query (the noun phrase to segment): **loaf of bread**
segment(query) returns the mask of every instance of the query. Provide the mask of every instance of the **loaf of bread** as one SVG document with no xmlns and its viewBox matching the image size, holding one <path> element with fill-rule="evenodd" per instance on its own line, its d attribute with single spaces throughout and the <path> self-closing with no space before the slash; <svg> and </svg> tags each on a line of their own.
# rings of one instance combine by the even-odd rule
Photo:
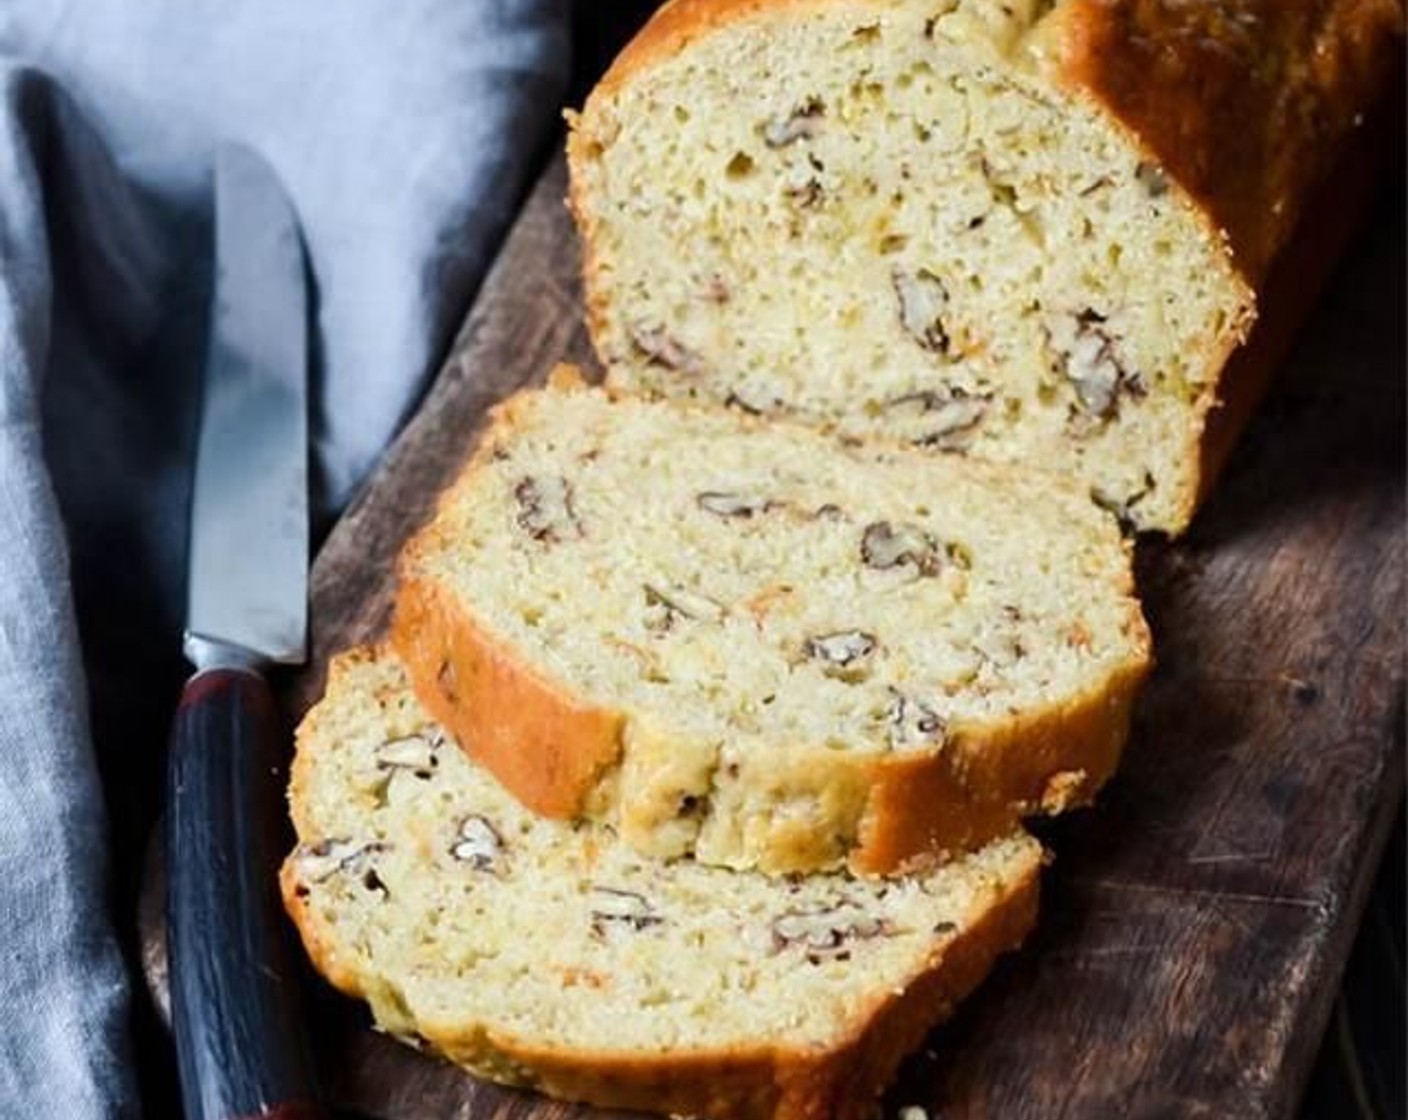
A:
<svg viewBox="0 0 1408 1120">
<path fill-rule="evenodd" d="M 805 426 L 753 418 L 724 408 L 622 398 L 585 386 L 568 370 L 547 390 L 522 393 L 499 408 L 474 457 L 403 557 L 393 637 L 424 704 L 528 807 L 550 817 L 606 820 L 641 854 L 783 873 L 847 866 L 859 873 L 886 873 L 972 849 L 1014 830 L 1022 815 L 1086 802 L 1114 768 L 1127 734 L 1132 698 L 1148 667 L 1148 633 L 1133 594 L 1128 549 L 1111 516 L 1041 472 L 927 455 L 899 444 L 849 445 Z"/>
<path fill-rule="evenodd" d="M 1381 90 L 1401 48 L 1402 0 L 1211 0 L 1185 3 L 1110 0 L 677 0 L 661 8 L 591 95 L 570 136 L 571 201 L 584 237 L 586 288 L 593 339 L 616 384 L 650 392 L 712 397 L 756 413 L 791 412 L 855 435 L 888 434 L 933 449 L 1065 470 L 1134 526 L 1177 532 L 1184 527 L 1264 378 L 1249 362 L 1224 379 L 1229 356 L 1249 332 L 1269 268 L 1291 239 L 1307 201 Z M 1219 405 L 1237 422 L 1210 424 Z"/>
<path fill-rule="evenodd" d="M 461 753 L 414 699 L 394 658 L 356 650 L 334 661 L 326 695 L 300 726 L 289 800 L 299 843 L 282 870 L 283 897 L 315 964 L 341 991 L 366 1000 L 382 1029 L 446 1056 L 485 1078 L 609 1106 L 741 1120 L 860 1120 L 903 1056 L 981 980 L 999 954 L 1017 945 L 1034 920 L 1041 850 L 1020 833 L 926 875 L 901 882 L 824 875 L 784 880 L 682 862 L 646 862 L 604 828 L 545 821 L 531 814 Z"/>
</svg>

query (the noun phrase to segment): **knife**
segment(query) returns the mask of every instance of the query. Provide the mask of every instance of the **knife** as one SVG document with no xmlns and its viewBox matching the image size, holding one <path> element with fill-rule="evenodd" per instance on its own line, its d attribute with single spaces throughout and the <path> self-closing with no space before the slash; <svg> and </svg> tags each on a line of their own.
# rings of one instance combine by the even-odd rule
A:
<svg viewBox="0 0 1408 1120">
<path fill-rule="evenodd" d="M 186 1120 L 232 1120 L 237 1117 L 324 1118 L 301 1023 L 294 960 L 277 891 L 277 864 L 284 846 L 283 797 L 288 743 L 263 669 L 305 659 L 308 554 L 307 465 L 307 293 L 301 239 L 293 211 L 270 167 L 250 149 L 225 145 L 217 152 L 215 174 L 215 285 L 191 512 L 188 606 L 184 651 L 196 670 L 184 688 L 174 723 L 169 765 L 167 927 L 173 1026 Z"/>
</svg>

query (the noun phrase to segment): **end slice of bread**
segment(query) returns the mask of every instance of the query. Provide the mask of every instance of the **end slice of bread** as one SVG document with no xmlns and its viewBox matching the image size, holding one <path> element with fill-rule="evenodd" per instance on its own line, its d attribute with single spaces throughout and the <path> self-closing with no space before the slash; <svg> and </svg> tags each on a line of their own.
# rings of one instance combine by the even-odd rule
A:
<svg viewBox="0 0 1408 1120">
<path fill-rule="evenodd" d="M 281 872 L 285 902 L 317 967 L 343 992 L 367 1001 L 381 1029 L 435 1051 L 489 1079 L 601 1105 L 754 1120 L 851 1120 L 866 1115 L 902 1057 L 979 982 L 999 954 L 1016 946 L 1034 921 L 1042 850 L 1020 833 L 926 875 L 895 883 L 835 874 L 780 880 L 683 861 L 646 861 L 605 828 L 546 821 L 530 813 L 463 755 L 415 699 L 399 663 L 389 653 L 361 649 L 333 661 L 326 695 L 300 726 L 289 800 L 299 842 Z"/>
<path fill-rule="evenodd" d="M 586 291 L 593 339 L 616 384 L 640 391 L 719 400 L 764 413 L 788 413 L 856 435 L 890 435 L 936 450 L 1062 469 L 1136 527 L 1177 532 L 1186 526 L 1226 437 L 1205 432 L 1220 398 L 1238 417 L 1262 380 L 1229 382 L 1224 367 L 1254 320 L 1256 286 L 1290 237 L 1311 190 L 1383 88 L 1401 47 L 1402 5 L 1389 0 L 1304 6 L 1260 2 L 1234 18 L 1209 5 L 1027 0 L 848 0 L 774 3 L 749 0 L 674 0 L 642 30 L 588 99 L 569 140 L 572 205 L 584 238 Z"/>
<path fill-rule="evenodd" d="M 1111 518 L 1058 481 L 1029 470 L 927 456 L 899 445 L 850 446 L 803 426 L 757 421 L 727 410 L 612 397 L 566 377 L 547 390 L 518 395 L 499 410 L 476 455 L 404 557 L 393 637 L 425 705 L 529 808 L 551 817 L 606 820 L 641 853 L 779 873 L 845 867 L 860 873 L 889 873 L 972 850 L 1015 829 L 1022 815 L 1084 803 L 1113 771 L 1128 731 L 1131 701 L 1149 666 L 1148 633 L 1133 594 L 1128 549 Z"/>
</svg>

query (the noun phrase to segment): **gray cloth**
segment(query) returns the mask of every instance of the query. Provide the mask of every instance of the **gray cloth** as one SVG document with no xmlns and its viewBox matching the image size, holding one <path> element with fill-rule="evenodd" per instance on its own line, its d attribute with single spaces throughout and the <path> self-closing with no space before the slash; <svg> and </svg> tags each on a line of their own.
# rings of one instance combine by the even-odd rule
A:
<svg viewBox="0 0 1408 1120">
<path fill-rule="evenodd" d="M 568 0 L 341 0 L 327 5 L 256 0 L 9 0 L 0 7 L 0 928 L 0 1117 L 90 1118 L 138 1115 L 130 1033 L 131 979 L 118 944 L 130 940 L 128 894 L 114 887 L 114 864 L 132 867 L 131 840 L 148 829 L 161 774 L 162 734 L 130 713 L 160 711 L 171 699 L 184 586 L 185 510 L 210 284 L 210 160 L 216 141 L 236 138 L 261 151 L 281 175 L 303 224 L 315 286 L 313 427 L 316 500 L 325 515 L 342 505 L 410 409 L 448 343 L 553 126 L 567 77 Z"/>
</svg>

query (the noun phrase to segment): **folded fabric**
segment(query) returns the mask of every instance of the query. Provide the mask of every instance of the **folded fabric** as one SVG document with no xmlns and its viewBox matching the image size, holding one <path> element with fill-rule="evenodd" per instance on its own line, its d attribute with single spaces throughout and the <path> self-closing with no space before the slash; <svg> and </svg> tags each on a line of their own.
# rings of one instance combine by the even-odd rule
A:
<svg viewBox="0 0 1408 1120">
<path fill-rule="evenodd" d="M 237 139 L 259 150 L 282 176 L 304 229 L 314 287 L 313 449 L 317 506 L 325 518 L 343 504 L 418 397 L 466 307 L 551 131 L 568 74 L 568 0 L 374 0 L 333 5 L 169 0 L 12 0 L 0 9 L 0 925 L 7 933 L 0 988 L 0 1116 L 137 1116 L 129 1030 L 130 989 L 112 916 L 110 864 L 130 874 L 159 789 L 163 733 L 153 723 L 171 694 L 184 592 L 185 518 L 210 288 L 210 158 L 219 140 Z"/>
</svg>

